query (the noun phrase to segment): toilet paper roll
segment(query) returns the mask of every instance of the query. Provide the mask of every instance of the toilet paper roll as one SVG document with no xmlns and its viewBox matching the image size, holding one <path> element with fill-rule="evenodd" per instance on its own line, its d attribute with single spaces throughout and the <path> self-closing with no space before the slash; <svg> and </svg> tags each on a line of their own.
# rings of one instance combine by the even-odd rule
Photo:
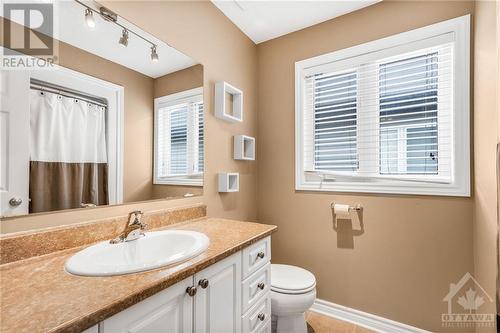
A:
<svg viewBox="0 0 500 333">
<path fill-rule="evenodd" d="M 341 216 L 348 215 L 349 213 L 349 205 L 343 204 L 334 204 L 334 213 Z"/>
</svg>

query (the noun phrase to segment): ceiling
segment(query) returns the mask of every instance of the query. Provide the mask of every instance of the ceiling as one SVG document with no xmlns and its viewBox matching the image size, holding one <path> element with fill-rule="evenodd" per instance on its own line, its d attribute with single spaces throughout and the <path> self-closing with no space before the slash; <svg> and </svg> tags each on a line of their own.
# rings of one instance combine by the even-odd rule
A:
<svg viewBox="0 0 500 333">
<path fill-rule="evenodd" d="M 281 0 L 267 1 L 233 0 L 212 0 L 213 3 L 236 25 L 251 39 L 257 44 L 331 19 L 379 2 L 380 0 L 340 0 L 314 1 L 279 1 Z"/>
</svg>

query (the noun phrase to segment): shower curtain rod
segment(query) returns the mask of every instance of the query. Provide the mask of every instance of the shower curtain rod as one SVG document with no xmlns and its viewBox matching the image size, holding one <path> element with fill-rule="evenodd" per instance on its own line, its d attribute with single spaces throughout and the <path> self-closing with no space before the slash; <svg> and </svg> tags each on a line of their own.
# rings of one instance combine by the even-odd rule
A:
<svg viewBox="0 0 500 333">
<path fill-rule="evenodd" d="M 30 88 L 32 89 L 54 93 L 65 97 L 78 99 L 84 101 L 98 105 L 98 106 L 107 107 L 108 105 L 106 100 L 102 98 L 95 96 L 90 95 L 79 91 L 64 87 L 53 84 L 39 80 L 31 79 L 30 82 Z"/>
</svg>

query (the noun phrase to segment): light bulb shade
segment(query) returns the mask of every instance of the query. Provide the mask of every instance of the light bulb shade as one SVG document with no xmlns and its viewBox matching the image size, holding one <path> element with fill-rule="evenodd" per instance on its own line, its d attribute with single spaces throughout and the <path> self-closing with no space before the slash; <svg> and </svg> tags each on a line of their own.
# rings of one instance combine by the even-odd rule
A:
<svg viewBox="0 0 500 333">
<path fill-rule="evenodd" d="M 128 32 L 125 28 L 122 32 L 122 35 L 119 40 L 119 44 L 125 47 L 129 46 L 128 45 Z"/>
<path fill-rule="evenodd" d="M 93 12 L 89 9 L 87 8 L 85 11 L 85 21 L 88 27 L 93 28 L 94 28 L 96 24 L 93 16 Z"/>
<path fill-rule="evenodd" d="M 153 62 L 157 62 L 159 61 L 159 57 L 157 52 L 156 50 L 156 46 L 152 46 L 151 49 L 151 59 Z"/>
</svg>

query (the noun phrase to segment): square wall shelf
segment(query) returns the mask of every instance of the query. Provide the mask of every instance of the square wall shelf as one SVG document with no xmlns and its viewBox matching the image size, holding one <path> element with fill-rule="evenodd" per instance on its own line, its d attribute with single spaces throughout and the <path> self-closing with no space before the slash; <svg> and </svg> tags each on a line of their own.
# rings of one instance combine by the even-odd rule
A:
<svg viewBox="0 0 500 333">
<path fill-rule="evenodd" d="M 239 173 L 219 173 L 218 175 L 219 187 L 219 192 L 239 192 Z"/>
<path fill-rule="evenodd" d="M 242 135 L 234 136 L 234 159 L 239 160 L 255 160 L 255 138 L 250 136 Z"/>
<path fill-rule="evenodd" d="M 217 82 L 215 85 L 215 116 L 218 118 L 232 123 L 241 122 L 243 121 L 243 92 L 240 90 L 225 82 Z M 227 105 L 226 94 L 232 95 L 232 113 L 228 112 L 230 105 Z"/>
</svg>

